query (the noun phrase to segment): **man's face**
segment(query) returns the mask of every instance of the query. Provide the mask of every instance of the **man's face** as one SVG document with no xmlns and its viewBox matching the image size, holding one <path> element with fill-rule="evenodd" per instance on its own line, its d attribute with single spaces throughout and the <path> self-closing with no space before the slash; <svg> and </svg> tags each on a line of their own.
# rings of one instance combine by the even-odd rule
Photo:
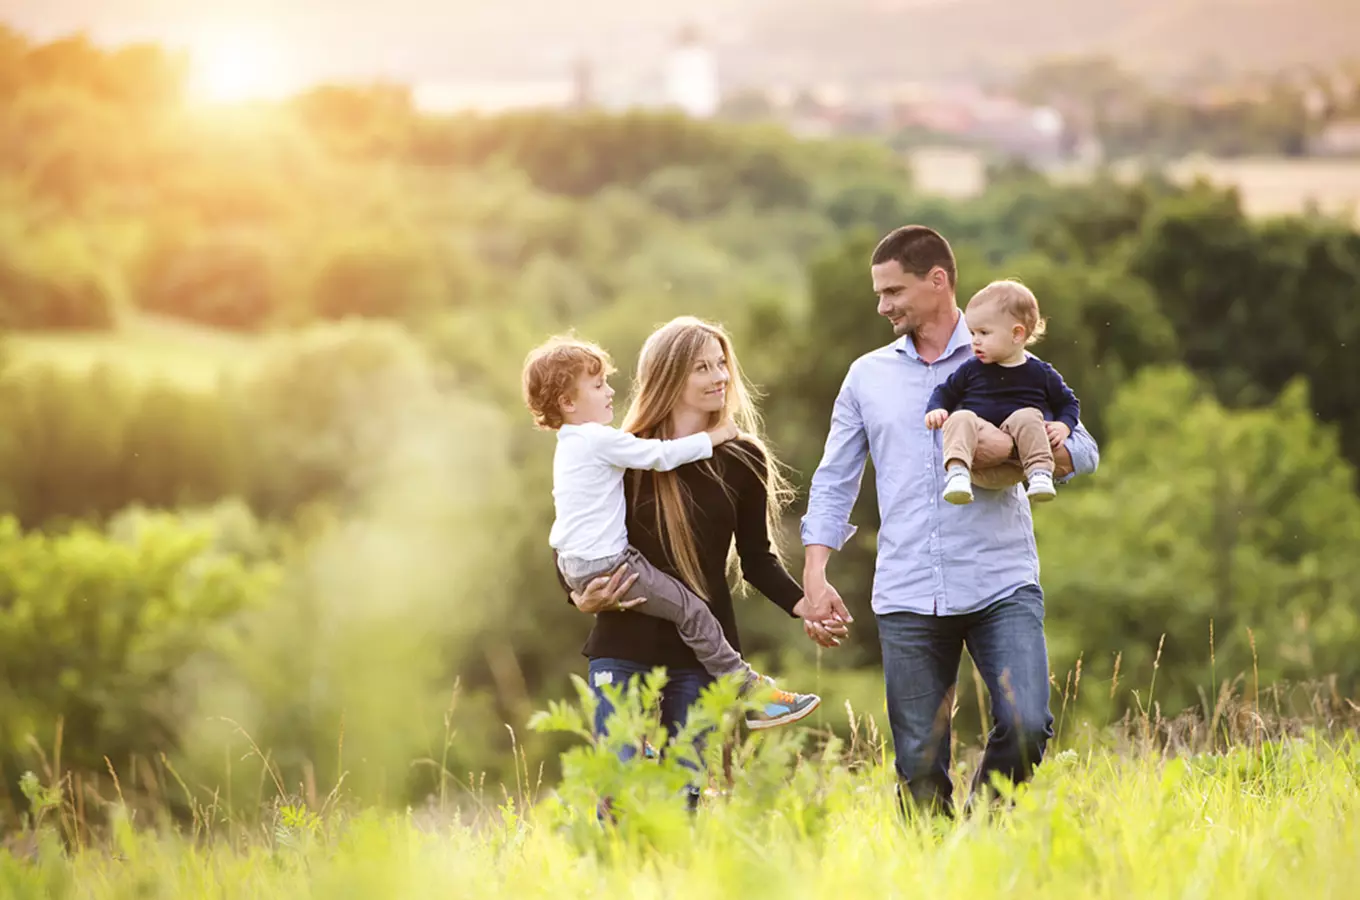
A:
<svg viewBox="0 0 1360 900">
<path fill-rule="evenodd" d="M 938 268 L 932 270 L 923 277 L 904 271 L 896 259 L 871 266 L 873 289 L 878 298 L 877 311 L 891 322 L 895 336 L 912 335 L 928 317 L 938 312 L 941 303 L 947 296 L 947 276 Z"/>
</svg>

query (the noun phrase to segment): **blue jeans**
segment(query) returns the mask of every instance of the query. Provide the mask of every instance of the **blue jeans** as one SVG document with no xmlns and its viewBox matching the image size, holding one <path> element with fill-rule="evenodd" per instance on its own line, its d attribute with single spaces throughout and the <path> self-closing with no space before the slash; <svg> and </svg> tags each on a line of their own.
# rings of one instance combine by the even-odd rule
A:
<svg viewBox="0 0 1360 900">
<path fill-rule="evenodd" d="M 703 669 L 667 668 L 667 682 L 662 691 L 660 706 L 661 721 L 672 740 L 686 723 L 690 708 L 698 699 L 702 691 L 714 681 L 713 677 Z M 655 666 L 615 658 L 591 658 L 588 665 L 588 681 L 598 701 L 593 729 L 597 736 L 607 734 L 607 722 L 613 711 L 613 706 L 601 691 L 602 683 L 616 685 L 621 688 L 632 678 L 649 673 Z M 633 758 L 640 749 L 630 745 L 623 748 L 619 757 L 625 760 Z M 701 742 L 696 741 L 696 749 L 702 754 Z M 695 768 L 690 762 L 684 761 L 686 767 Z"/>
<path fill-rule="evenodd" d="M 918 806 L 953 815 L 952 788 L 950 777 L 950 709 L 965 644 L 990 693 L 993 724 L 980 767 L 973 781 L 973 791 L 988 784 L 993 771 L 1017 783 L 1029 778 L 1053 735 L 1053 719 L 1048 706 L 1049 682 L 1047 649 L 1043 629 L 1044 602 L 1041 588 L 1029 584 L 982 610 L 963 615 L 939 616 L 904 612 L 878 615 L 890 725 L 895 745 L 897 774 Z"/>
</svg>

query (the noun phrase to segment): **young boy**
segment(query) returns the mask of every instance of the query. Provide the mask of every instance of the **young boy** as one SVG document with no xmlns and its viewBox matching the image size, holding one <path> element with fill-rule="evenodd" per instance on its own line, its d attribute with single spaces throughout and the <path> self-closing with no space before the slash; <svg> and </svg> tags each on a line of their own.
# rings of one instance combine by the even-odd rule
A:
<svg viewBox="0 0 1360 900">
<path fill-rule="evenodd" d="M 1080 402 L 1054 367 L 1029 354 L 1025 348 L 1042 337 L 1045 328 L 1036 297 L 1026 286 L 1014 281 L 994 281 L 971 298 L 965 310 L 975 358 L 967 361 L 935 389 L 927 405 L 926 428 L 943 428 L 943 453 L 947 475 L 943 498 L 953 504 L 973 502 L 972 482 L 991 484 L 998 473 L 972 470 L 981 420 L 992 423 L 1014 439 L 1028 485 L 1028 498 L 1041 503 L 1055 498 L 1053 449 L 1058 448 L 1077 425 Z"/>
<path fill-rule="evenodd" d="M 773 681 L 754 672 L 725 638 L 719 622 L 703 600 L 680 581 L 658 570 L 627 542 L 624 477 L 626 469 L 671 470 L 688 463 L 712 457 L 715 447 L 739 435 L 730 419 L 708 431 L 675 440 L 643 439 L 612 427 L 614 393 L 606 378 L 615 371 L 606 352 L 594 344 L 557 336 L 529 353 L 523 371 L 524 398 L 539 427 L 557 432 L 553 488 L 556 516 L 548 542 L 557 551 L 559 571 L 572 590 L 580 590 L 596 577 L 609 574 L 625 561 L 638 578 L 624 599 L 647 598 L 634 610 L 672 622 L 705 669 L 715 677 L 739 673 L 743 693 L 762 687 L 774 692 L 761 709 L 747 712 L 746 723 L 754 731 L 796 722 L 811 713 L 821 702 L 816 695 L 791 693 L 773 688 Z"/>
</svg>

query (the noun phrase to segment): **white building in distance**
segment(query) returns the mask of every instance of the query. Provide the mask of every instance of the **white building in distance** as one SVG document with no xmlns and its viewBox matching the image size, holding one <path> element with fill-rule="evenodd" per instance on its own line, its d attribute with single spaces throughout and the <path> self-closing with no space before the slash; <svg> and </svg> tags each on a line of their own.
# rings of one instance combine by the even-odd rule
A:
<svg viewBox="0 0 1360 900">
<path fill-rule="evenodd" d="M 664 63 L 663 88 L 666 104 L 678 108 L 688 115 L 697 118 L 710 118 L 719 110 L 721 98 L 715 53 L 702 39 L 697 29 L 688 27 L 682 30 Z"/>
</svg>

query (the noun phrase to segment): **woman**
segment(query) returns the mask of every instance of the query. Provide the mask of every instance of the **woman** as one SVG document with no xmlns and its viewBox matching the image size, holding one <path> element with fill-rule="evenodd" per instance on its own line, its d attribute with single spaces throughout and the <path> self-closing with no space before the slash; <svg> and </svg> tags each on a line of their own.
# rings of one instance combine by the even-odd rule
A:
<svg viewBox="0 0 1360 900">
<path fill-rule="evenodd" d="M 743 436 L 718 448 L 712 459 L 686 465 L 668 473 L 630 471 L 626 482 L 628 502 L 627 527 L 631 542 L 653 565 L 683 581 L 708 601 L 728 641 L 739 653 L 741 649 L 728 580 L 729 562 L 738 562 L 744 580 L 793 617 L 800 617 L 807 604 L 800 586 L 787 571 L 770 537 L 793 492 L 761 438 L 761 422 L 728 336 L 720 326 L 681 316 L 654 332 L 643 345 L 631 403 L 621 427 L 643 438 L 680 438 L 711 428 L 727 413 L 737 425 Z M 612 709 L 599 691 L 604 684 L 623 685 L 628 679 L 664 665 L 669 676 L 660 701 L 662 721 L 672 738 L 683 726 L 689 709 L 712 680 L 669 621 L 629 613 L 618 603 L 632 581 L 623 571 L 596 580 L 571 599 L 584 612 L 599 614 L 582 653 L 589 658 L 589 681 L 598 696 L 595 733 L 603 733 Z M 793 698 L 777 691 L 770 703 L 790 702 Z"/>
</svg>

